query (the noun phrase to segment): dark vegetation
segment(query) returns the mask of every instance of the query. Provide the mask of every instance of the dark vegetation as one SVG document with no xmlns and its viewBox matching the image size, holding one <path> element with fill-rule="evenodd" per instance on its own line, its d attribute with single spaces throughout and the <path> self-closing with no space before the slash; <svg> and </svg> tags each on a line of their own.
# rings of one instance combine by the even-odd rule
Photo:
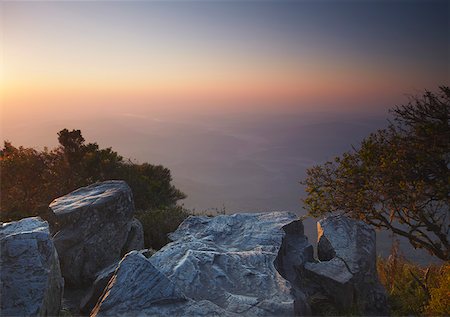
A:
<svg viewBox="0 0 450 317">
<path fill-rule="evenodd" d="M 59 146 L 53 150 L 46 149 L 39 151 L 33 148 L 15 147 L 9 142 L 5 142 L 3 147 L 0 151 L 0 159 L 1 181 L 0 185 L 1 199 L 0 203 L 1 221 L 11 221 L 32 216 L 40 216 L 47 220 L 50 216 L 48 206 L 53 199 L 66 194 L 78 188 L 99 181 L 111 179 L 121 179 L 126 181 L 132 189 L 138 217 L 144 225 L 145 242 L 147 247 L 157 249 L 167 243 L 167 233 L 174 231 L 177 227 L 189 214 L 186 210 L 177 205 L 177 201 L 187 196 L 171 184 L 172 180 L 170 170 L 160 165 L 153 165 L 146 163 L 138 164 L 124 158 L 110 148 L 101 149 L 97 143 L 86 143 L 79 129 L 70 131 L 64 129 L 58 133 Z"/>
<path fill-rule="evenodd" d="M 426 92 L 422 97 L 414 97 L 408 104 L 392 109 L 393 119 L 386 128 L 371 134 L 361 142 L 360 146 L 330 162 L 308 169 L 305 182 L 307 197 L 304 201 L 306 208 L 311 216 L 321 216 L 331 212 L 341 212 L 379 228 L 385 228 L 398 235 L 406 237 L 414 248 L 422 248 L 446 262 L 450 259 L 449 237 L 450 233 L 450 214 L 449 210 L 450 196 L 450 88 L 441 86 L 439 93 Z"/>
</svg>

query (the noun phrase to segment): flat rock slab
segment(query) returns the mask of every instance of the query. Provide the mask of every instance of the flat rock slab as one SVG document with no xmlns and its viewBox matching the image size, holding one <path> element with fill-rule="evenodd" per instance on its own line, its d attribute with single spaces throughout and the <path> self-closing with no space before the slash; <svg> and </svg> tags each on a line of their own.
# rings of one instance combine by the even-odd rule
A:
<svg viewBox="0 0 450 317">
<path fill-rule="evenodd" d="M 64 285 L 64 281 L 61 275 L 57 253 L 50 235 L 48 223 L 37 217 L 23 219 L 19 221 L 2 224 L 0 230 L 1 252 L 0 262 L 1 274 L 1 316 L 53 316 L 59 314 Z"/>
<path fill-rule="evenodd" d="M 53 236 L 60 259 L 62 273 L 68 285 L 76 287 L 90 284 L 95 278 L 97 272 L 120 259 L 131 248 L 143 248 L 142 227 L 137 220 L 133 220 L 134 206 L 131 189 L 124 181 L 106 181 L 81 188 L 54 200 L 49 206 L 55 216 L 55 226 L 61 229 Z"/>
</svg>

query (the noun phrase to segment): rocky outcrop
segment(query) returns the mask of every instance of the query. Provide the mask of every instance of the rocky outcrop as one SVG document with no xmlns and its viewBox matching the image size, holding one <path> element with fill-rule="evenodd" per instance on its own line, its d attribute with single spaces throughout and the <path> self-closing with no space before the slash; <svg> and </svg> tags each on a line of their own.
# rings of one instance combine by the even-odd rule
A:
<svg viewBox="0 0 450 317">
<path fill-rule="evenodd" d="M 335 306 L 339 312 L 354 312 L 365 315 L 385 315 L 389 314 L 385 291 L 379 282 L 376 269 L 376 252 L 375 231 L 369 226 L 361 221 L 352 220 L 342 215 L 334 215 L 318 221 L 318 256 L 319 262 L 310 262 L 305 264 L 303 280 L 299 281 L 310 297 L 321 298 Z M 316 305 L 312 305 L 313 309 L 324 304 L 319 301 Z"/>
<path fill-rule="evenodd" d="M 170 315 L 281 316 L 353 313 L 367 315 L 385 315 L 389 314 L 385 293 L 378 281 L 375 264 L 375 231 L 363 223 L 341 216 L 331 216 L 319 222 L 318 261 L 313 258 L 313 249 L 304 233 L 303 224 L 294 214 L 283 212 L 225 215 L 214 217 L 188 217 L 170 237 L 173 241 L 148 259 L 138 252 L 133 252 L 127 255 L 113 274 L 112 268 L 98 278 L 110 281 L 92 315 L 106 315 L 137 314 L 166 316 Z"/>
<path fill-rule="evenodd" d="M 295 214 L 284 212 L 274 212 L 270 213 L 225 215 L 214 217 L 188 217 L 170 237 L 173 241 L 151 257 L 150 261 L 178 287 L 178 289 L 196 301 L 206 300 L 215 304 L 230 313 L 247 316 L 260 316 L 293 315 L 295 295 L 289 281 L 283 278 L 277 270 L 274 263 L 277 257 L 285 236 L 285 226 L 298 219 Z M 307 240 L 297 249 L 301 253 L 308 245 Z M 302 307 L 304 303 L 295 306 Z"/>
<path fill-rule="evenodd" d="M 54 237 L 55 246 L 58 251 L 62 273 L 68 285 L 75 286 L 88 285 L 95 279 L 97 272 L 119 260 L 129 249 L 143 249 L 143 238 L 142 227 L 138 221 L 133 219 L 134 207 L 131 190 L 124 181 L 106 181 L 81 188 L 54 200 L 49 206 L 54 215 L 55 227 L 60 228 Z"/>
<path fill-rule="evenodd" d="M 132 251 L 123 258 L 119 264 L 115 272 L 113 277 L 109 282 L 101 299 L 92 311 L 91 316 L 206 316 L 233 316 L 216 305 L 209 301 L 194 301 L 186 297 L 168 278 L 152 265 L 152 263 L 139 252 Z"/>
<path fill-rule="evenodd" d="M 63 292 L 64 281 L 61 276 L 57 253 L 50 235 L 48 223 L 38 217 L 23 219 L 19 221 L 2 224 L 0 230 L 1 252 L 0 263 L 1 275 L 1 316 L 54 316 L 59 314 Z"/>
</svg>

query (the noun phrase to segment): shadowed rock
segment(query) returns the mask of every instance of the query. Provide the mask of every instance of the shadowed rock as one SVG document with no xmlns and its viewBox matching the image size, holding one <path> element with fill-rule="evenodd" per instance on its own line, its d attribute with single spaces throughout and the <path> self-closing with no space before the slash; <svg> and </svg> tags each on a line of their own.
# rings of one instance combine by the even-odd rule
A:
<svg viewBox="0 0 450 317">
<path fill-rule="evenodd" d="M 144 236 L 143 227 L 139 220 L 135 218 L 134 217 L 130 223 L 130 226 L 127 239 L 123 248 L 122 253 L 125 254 L 133 250 L 140 250 L 144 248 Z"/>
<path fill-rule="evenodd" d="M 81 313 L 85 314 L 89 314 L 94 307 L 101 296 L 108 283 L 114 274 L 119 262 L 117 262 L 100 271 L 92 285 L 90 286 L 83 297 L 80 302 L 79 309 Z"/>
<path fill-rule="evenodd" d="M 308 242 L 308 238 L 304 234 L 303 222 L 300 220 L 296 220 L 284 226 L 285 235 L 282 241 L 282 244 L 275 261 L 275 267 L 282 276 L 291 283 L 292 289 L 292 293 L 294 296 L 294 308 L 295 314 L 300 316 L 311 315 L 311 310 L 306 295 L 300 286 L 300 269 L 307 263 L 313 261 L 313 246 Z"/>
<path fill-rule="evenodd" d="M 34 216 L 33 218 L 26 218 L 16 222 L 5 223 L 0 227 L 1 255 L 0 265 L 1 271 L 1 316 L 54 316 L 59 314 L 63 292 L 64 282 L 61 276 L 57 252 L 51 239 L 48 223 Z"/>
<path fill-rule="evenodd" d="M 334 215 L 318 221 L 318 255 L 320 262 L 316 263 L 307 263 L 303 266 L 306 279 L 300 282 L 304 287 L 324 296 L 334 304 L 340 311 L 355 312 L 366 315 L 385 315 L 389 314 L 385 291 L 379 282 L 376 269 L 376 252 L 375 231 L 368 225 L 360 221 L 353 220 L 343 215 Z"/>
<path fill-rule="evenodd" d="M 133 248 L 143 249 L 142 227 L 137 220 L 133 220 L 134 206 L 131 190 L 124 181 L 106 181 L 81 188 L 54 200 L 49 206 L 55 217 L 56 225 L 61 229 L 53 236 L 60 259 L 62 273 L 67 283 L 71 286 L 77 286 L 86 285 L 92 282 L 98 272 L 121 258 L 123 254 Z"/>
</svg>

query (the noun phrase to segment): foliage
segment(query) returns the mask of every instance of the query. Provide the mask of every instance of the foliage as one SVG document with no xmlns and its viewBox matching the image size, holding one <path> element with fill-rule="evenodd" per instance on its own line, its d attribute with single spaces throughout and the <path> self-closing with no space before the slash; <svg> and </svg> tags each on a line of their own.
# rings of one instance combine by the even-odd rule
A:
<svg viewBox="0 0 450 317">
<path fill-rule="evenodd" d="M 48 203 L 54 198 L 64 194 L 64 190 L 62 173 L 64 164 L 64 159 L 61 155 L 60 151 L 56 149 L 52 151 L 45 150 L 41 152 L 30 148 L 14 147 L 10 142 L 5 142 L 0 154 L 1 184 L 0 182 L 1 212 L 1 221 L 6 221 L 18 219 L 25 217 L 37 215 L 45 216 L 48 207 Z"/>
<path fill-rule="evenodd" d="M 430 290 L 430 299 L 427 306 L 425 308 L 425 314 L 429 316 L 450 316 L 450 264 L 448 263 L 439 268 L 439 279 L 436 279 L 439 281 L 438 285 Z"/>
<path fill-rule="evenodd" d="M 306 187 L 307 197 L 304 201 L 306 208 L 311 216 L 320 216 L 330 212 L 343 212 L 354 218 L 363 220 L 369 224 L 388 229 L 399 235 L 405 236 L 415 248 L 423 248 L 443 260 L 450 260 L 449 240 L 450 230 L 449 226 L 450 178 L 449 168 L 450 164 L 450 88 L 441 86 L 439 94 L 427 92 L 420 98 L 414 98 L 406 105 L 392 109 L 394 120 L 389 122 L 388 127 L 371 134 L 363 140 L 359 148 L 346 153 L 330 162 L 308 169 L 306 179 L 302 182 Z"/>
<path fill-rule="evenodd" d="M 176 230 L 180 223 L 189 216 L 189 212 L 181 206 L 175 206 L 175 207 L 153 210 L 146 212 L 140 212 L 136 216 L 142 224 L 144 229 L 144 242 L 146 248 L 150 248 L 159 249 L 169 242 L 168 234 Z"/>
<path fill-rule="evenodd" d="M 110 148 L 100 149 L 97 143 L 90 143 L 86 144 L 80 130 L 69 131 L 65 129 L 58 133 L 59 147 L 52 150 L 39 151 L 31 148 L 15 147 L 9 142 L 5 142 L 0 154 L 1 182 L 0 186 L 1 198 L 1 221 L 10 221 L 30 216 L 39 215 L 46 219 L 48 215 L 48 205 L 55 198 L 68 193 L 77 188 L 99 181 L 110 179 L 124 179 L 130 186 L 134 194 L 136 208 L 148 210 L 174 207 L 178 201 L 186 196 L 171 184 L 172 180 L 170 170 L 160 165 L 142 164 L 137 164 L 125 160 Z"/>
<path fill-rule="evenodd" d="M 442 316 L 449 316 L 450 312 L 450 266 L 447 262 L 440 266 L 436 265 L 432 265 L 426 268 L 411 263 L 405 260 L 406 259 L 397 253 L 396 247 L 388 259 L 378 258 L 377 265 L 378 273 L 381 282 L 385 287 L 388 293 L 393 316 L 419 315 Z"/>
</svg>

